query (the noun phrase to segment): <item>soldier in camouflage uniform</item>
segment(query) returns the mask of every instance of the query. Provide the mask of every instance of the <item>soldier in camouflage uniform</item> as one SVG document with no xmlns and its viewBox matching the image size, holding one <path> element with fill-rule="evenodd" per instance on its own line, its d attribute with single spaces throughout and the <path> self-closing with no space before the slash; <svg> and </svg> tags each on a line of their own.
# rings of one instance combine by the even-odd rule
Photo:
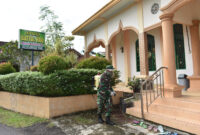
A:
<svg viewBox="0 0 200 135">
<path fill-rule="evenodd" d="M 111 84 L 111 80 L 113 72 L 113 66 L 110 65 L 106 67 L 106 71 L 101 75 L 99 87 L 97 93 L 97 97 L 98 113 L 97 111 L 98 115 L 98 121 L 99 123 L 103 123 L 105 121 L 102 119 L 102 115 L 104 107 L 105 107 L 106 111 L 106 124 L 113 125 L 115 124 L 111 121 L 110 120 L 111 111 L 112 103 L 112 96 L 115 95 L 116 95 L 112 88 Z"/>
</svg>

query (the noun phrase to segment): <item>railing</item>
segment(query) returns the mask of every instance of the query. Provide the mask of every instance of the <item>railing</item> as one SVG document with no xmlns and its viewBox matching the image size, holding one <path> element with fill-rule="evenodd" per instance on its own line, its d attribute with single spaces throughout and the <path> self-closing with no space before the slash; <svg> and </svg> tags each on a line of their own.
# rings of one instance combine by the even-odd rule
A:
<svg viewBox="0 0 200 135">
<path fill-rule="evenodd" d="M 148 113 L 149 109 L 149 106 L 159 97 L 163 97 L 164 95 L 164 77 L 163 70 L 168 68 L 166 67 L 162 67 L 160 68 L 153 74 L 144 81 L 141 85 L 140 96 L 141 94 L 141 112 L 143 120 L 144 118 L 144 102 L 143 95 L 146 99 L 146 109 Z"/>
</svg>

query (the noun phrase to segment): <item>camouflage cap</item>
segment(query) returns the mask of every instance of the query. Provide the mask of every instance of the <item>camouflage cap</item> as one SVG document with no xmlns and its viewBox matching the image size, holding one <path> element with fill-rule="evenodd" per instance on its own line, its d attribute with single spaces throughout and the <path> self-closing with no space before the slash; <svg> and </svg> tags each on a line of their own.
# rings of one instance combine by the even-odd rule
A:
<svg viewBox="0 0 200 135">
<path fill-rule="evenodd" d="M 107 69 L 113 70 L 115 68 L 111 65 L 107 65 L 106 68 Z"/>
</svg>

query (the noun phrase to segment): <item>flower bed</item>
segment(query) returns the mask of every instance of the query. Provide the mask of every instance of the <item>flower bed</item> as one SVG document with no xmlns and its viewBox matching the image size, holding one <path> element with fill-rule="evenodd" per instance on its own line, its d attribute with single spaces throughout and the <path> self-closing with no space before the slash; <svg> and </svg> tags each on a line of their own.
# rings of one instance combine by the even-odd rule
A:
<svg viewBox="0 0 200 135">
<path fill-rule="evenodd" d="M 1 91 L 0 94 L 0 106 L 9 110 L 10 110 L 22 113 L 39 117 L 48 118 L 59 116 L 66 114 L 74 113 L 76 112 L 89 110 L 97 108 L 96 99 L 97 98 L 96 94 L 82 95 L 75 96 L 57 97 L 41 97 L 25 95 Z M 121 96 L 122 98 L 122 94 L 121 92 L 117 92 L 117 96 L 113 97 L 113 103 L 115 104 L 119 104 L 120 98 Z"/>
</svg>

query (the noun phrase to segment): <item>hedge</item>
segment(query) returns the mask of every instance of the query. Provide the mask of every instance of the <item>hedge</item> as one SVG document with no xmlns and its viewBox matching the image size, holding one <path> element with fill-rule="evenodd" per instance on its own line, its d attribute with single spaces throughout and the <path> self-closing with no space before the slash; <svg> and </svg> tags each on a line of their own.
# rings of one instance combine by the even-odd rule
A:
<svg viewBox="0 0 200 135">
<path fill-rule="evenodd" d="M 0 78 L 0 89 L 4 90 L 5 91 L 23 94 L 38 96 L 49 97 L 67 96 L 76 95 L 89 94 L 93 94 L 97 92 L 93 90 L 94 81 L 94 77 L 98 72 L 98 70 L 86 69 L 71 69 L 73 70 L 58 71 L 54 73 L 49 75 L 45 75 L 39 72 L 24 72 L 14 73 L 6 75 L 1 75 Z"/>
</svg>

